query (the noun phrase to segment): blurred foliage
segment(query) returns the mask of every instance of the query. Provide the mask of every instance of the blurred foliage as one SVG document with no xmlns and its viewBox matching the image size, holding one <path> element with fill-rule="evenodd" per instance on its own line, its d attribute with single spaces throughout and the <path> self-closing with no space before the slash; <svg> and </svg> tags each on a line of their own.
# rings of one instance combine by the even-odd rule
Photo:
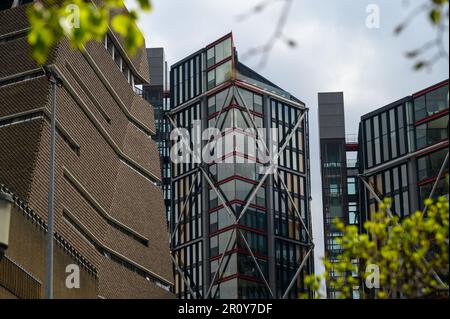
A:
<svg viewBox="0 0 450 319">
<path fill-rule="evenodd" d="M 28 41 L 31 46 L 33 58 L 41 65 L 45 63 L 52 48 L 60 41 L 62 37 L 67 37 L 71 45 L 75 49 L 84 50 L 86 43 L 91 40 L 98 41 L 102 41 L 110 26 L 124 38 L 125 48 L 131 55 L 135 54 L 137 49 L 144 44 L 144 38 L 137 25 L 138 14 L 138 10 L 149 11 L 152 9 L 151 0 L 138 0 L 138 9 L 129 11 L 125 9 L 124 0 L 108 0 L 98 1 L 98 6 L 91 1 L 77 0 L 38 0 L 28 7 L 28 15 L 31 28 L 28 35 Z M 119 12 L 112 16 L 112 11 Z"/>
<path fill-rule="evenodd" d="M 449 26 L 449 0 L 426 0 L 426 1 L 412 10 L 404 21 L 402 22 L 395 28 L 394 33 L 398 35 L 403 32 L 412 21 L 420 14 L 426 14 L 429 20 L 436 32 L 436 35 L 420 47 L 406 52 L 406 58 L 415 59 L 414 69 L 419 70 L 427 67 L 430 68 L 439 60 L 444 59 L 448 61 L 449 55 L 444 39 L 448 38 Z M 430 57 L 428 53 L 433 51 L 435 52 Z"/>
<path fill-rule="evenodd" d="M 356 225 L 345 225 L 338 220 L 334 222 L 343 235 L 339 240 L 343 252 L 337 256 L 337 262 L 324 261 L 326 271 L 323 276 L 308 276 L 305 281 L 306 285 L 316 293 L 316 297 L 321 298 L 319 291 L 322 278 L 326 279 L 329 287 L 333 287 L 338 293 L 338 298 L 352 298 L 353 290 L 357 288 L 360 292 L 360 298 L 422 298 L 435 295 L 448 295 L 448 283 L 437 281 L 437 274 L 448 281 L 449 263 L 449 203 L 447 198 L 443 196 L 435 202 L 428 198 L 425 203 L 428 207 L 425 215 L 418 211 L 401 220 L 395 215 L 390 214 L 390 200 L 385 200 L 380 206 L 379 212 L 372 215 L 370 221 L 366 221 L 363 226 L 365 232 L 361 233 Z M 373 273 L 366 271 L 368 265 L 377 265 L 379 270 L 379 288 L 370 289 L 365 287 L 366 279 L 371 280 Z M 330 276 L 334 272 L 339 276 Z"/>
</svg>

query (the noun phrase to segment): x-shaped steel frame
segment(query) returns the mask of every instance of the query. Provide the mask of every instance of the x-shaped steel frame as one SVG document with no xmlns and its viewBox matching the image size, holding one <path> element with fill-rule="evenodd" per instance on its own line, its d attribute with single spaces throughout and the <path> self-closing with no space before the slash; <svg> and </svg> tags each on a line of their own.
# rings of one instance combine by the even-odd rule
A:
<svg viewBox="0 0 450 319">
<path fill-rule="evenodd" d="M 432 198 L 437 187 L 437 185 L 440 180 L 442 176 L 448 161 L 449 155 L 448 151 L 447 154 L 442 164 L 437 177 L 434 183 L 431 191 L 428 197 L 428 200 Z M 379 204 L 382 204 L 382 200 L 379 197 L 376 192 L 370 184 L 366 181 L 362 175 L 359 175 L 359 177 L 363 183 L 365 187 L 374 197 Z M 444 282 L 433 268 L 431 268 L 431 273 L 436 280 L 443 288 L 448 289 L 448 285 Z M 392 217 L 392 213 L 390 208 L 388 205 L 387 210 L 388 217 Z M 421 215 L 425 214 L 428 207 L 425 205 Z M 428 261 L 422 256 L 422 260 L 427 266 Z M 418 248 L 413 248 L 416 250 Z"/>
<path fill-rule="evenodd" d="M 287 194 L 290 201 L 301 224 L 306 232 L 308 239 L 309 249 L 307 253 L 304 257 L 288 287 L 283 295 L 283 299 L 287 298 L 287 297 L 295 282 L 297 278 L 306 264 L 306 262 L 314 248 L 314 244 L 312 238 L 308 229 L 305 224 L 296 204 L 291 195 L 284 181 L 283 177 L 280 172 L 276 169 L 277 161 L 281 154 L 287 146 L 301 124 L 308 110 L 305 110 L 298 118 L 295 126 L 289 134 L 280 150 L 275 155 L 271 160 L 270 167 L 266 171 L 261 184 L 261 180 L 260 182 L 250 198 L 247 202 L 246 206 L 240 216 L 239 219 L 242 217 L 249 204 L 254 197 L 268 175 L 274 168 L 276 172 L 283 188 Z M 252 125 L 258 135 L 258 131 L 255 122 L 254 122 L 249 109 L 239 90 L 237 90 L 239 98 L 240 98 L 247 112 L 252 123 Z M 264 147 L 264 151 L 270 153 L 264 140 L 265 139 L 260 139 L 260 140 Z"/>
<path fill-rule="evenodd" d="M 230 211 L 224 200 L 210 180 L 208 181 L 226 208 L 231 218 L 235 219 L 235 225 L 237 225 L 248 209 L 251 202 L 269 175 L 267 174 L 273 170 L 280 155 L 284 150 L 303 120 L 306 114 L 306 110 L 299 117 L 295 126 L 286 139 L 283 145 L 279 151 L 271 161 L 269 168 L 267 168 L 265 174 L 256 187 L 249 198 L 247 199 L 246 204 L 236 220 L 234 216 Z M 218 268 L 214 275 L 213 279 L 206 295 L 208 297 L 215 282 L 226 252 L 227 252 L 234 234 L 234 232 L 232 232 L 219 262 Z M 306 260 L 309 256 L 314 246 L 310 240 L 311 245 L 310 249 L 304 258 L 289 286 L 283 296 L 284 299 L 288 294 L 298 276 L 306 263 Z M 253 255 L 252 251 L 240 230 L 238 230 L 257 267 L 259 272 L 272 296 L 275 297 L 272 292 L 269 285 L 256 260 Z M 310 239 L 311 237 L 307 228 L 286 186 L 280 173 L 277 171 L 280 179 L 298 216 Z M 257 129 L 247 105 L 245 101 L 238 90 L 237 91 L 239 96 L 252 123 L 253 127 L 257 133 Z M 264 145 L 264 151 L 269 152 L 263 138 L 259 141 Z"/>
<path fill-rule="evenodd" d="M 307 111 L 305 111 L 299 117 L 295 126 L 289 134 L 280 150 L 271 160 L 271 164 L 247 201 L 237 220 L 226 201 L 209 176 L 201 164 L 198 168 L 201 172 L 224 206 L 231 219 L 234 221 L 234 225 L 238 226 L 240 220 L 246 212 L 251 202 L 265 181 L 269 173 L 273 170 L 280 155 L 284 150 L 298 128 L 301 124 Z M 272 297 L 275 297 L 255 257 L 253 252 L 241 230 L 235 226 L 230 234 L 228 241 L 219 261 L 218 267 L 214 275 L 205 297 L 208 298 L 214 285 L 229 246 L 234 235 L 237 232 L 243 241 L 255 264 L 264 282 Z M 311 236 L 291 195 L 284 182 L 283 178 L 277 169 L 276 170 L 282 185 L 288 195 L 290 201 L 300 221 L 308 236 L 310 246 L 301 263 L 284 294 L 282 298 L 286 298 L 294 283 L 307 261 L 314 247 Z M 182 217 L 184 216 L 188 200 L 191 194 L 199 174 L 196 174 L 187 196 L 184 202 L 174 229 L 170 237 L 171 249 L 174 235 L 177 230 Z M 253 127 L 258 135 L 258 131 L 247 105 L 245 101 L 238 90 L 237 91 L 239 96 L 245 108 Z M 177 270 L 180 274 L 194 297 L 190 282 L 186 278 L 175 259 L 172 255 L 172 259 L 175 264 Z M 216 128 L 230 92 L 235 87 L 230 87 L 221 110 L 218 115 L 215 124 Z M 182 140 L 190 154 L 195 155 L 188 144 L 183 140 Z M 174 128 L 178 129 L 176 124 L 170 116 L 169 120 Z M 259 140 L 264 145 L 264 151 L 268 151 L 267 147 L 263 139 Z"/>
<path fill-rule="evenodd" d="M 169 238 L 169 242 L 171 251 L 171 257 L 177 271 L 181 276 L 189 290 L 194 299 L 196 298 L 196 294 L 193 293 L 190 280 L 189 282 L 186 277 L 184 272 L 180 269 L 180 265 L 173 256 L 174 252 L 173 251 L 173 240 L 182 219 L 185 215 L 186 209 L 189 199 L 196 184 L 198 176 L 199 176 L 198 172 L 199 168 L 194 171 L 195 176 L 194 179 L 183 204 L 174 228 Z M 194 157 L 197 163 L 201 163 L 196 155 L 183 138 L 182 140 L 183 144 L 185 144 L 186 148 L 190 154 Z M 180 129 L 178 127 L 171 117 L 167 115 L 170 123 L 176 131 Z M 231 88 L 230 88 L 224 101 L 224 106 L 228 99 Z M 184 232 L 184 227 L 180 235 Z M 215 125 L 217 127 L 217 119 Z M 201 170 L 202 174 L 205 171 Z M 222 106 L 220 113 L 222 113 Z"/>
</svg>

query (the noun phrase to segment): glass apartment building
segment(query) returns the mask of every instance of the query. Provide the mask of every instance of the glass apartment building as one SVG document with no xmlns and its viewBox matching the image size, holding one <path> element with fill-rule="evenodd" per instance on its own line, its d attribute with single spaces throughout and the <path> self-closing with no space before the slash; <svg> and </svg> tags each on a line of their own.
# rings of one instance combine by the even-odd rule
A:
<svg viewBox="0 0 450 319">
<path fill-rule="evenodd" d="M 425 198 L 448 195 L 448 185 L 445 180 L 448 170 L 448 165 L 443 165 L 448 154 L 449 81 L 448 79 L 362 116 L 357 139 L 348 137 L 345 132 L 343 92 L 319 93 L 319 123 L 321 158 L 322 190 L 325 254 L 331 262 L 339 262 L 338 257 L 342 250 L 336 239 L 343 235 L 334 227 L 333 220 L 338 219 L 345 224 L 360 225 L 360 231 L 364 231 L 361 227 L 379 207 L 378 201 L 369 188 L 381 199 L 389 197 L 392 201 L 391 211 L 401 217 L 407 216 L 412 212 L 423 209 Z M 339 293 L 328 282 L 327 287 L 328 298 L 336 298 Z M 353 298 L 358 298 L 362 290 L 358 287 L 354 287 Z M 330 276 L 335 279 L 342 275 L 331 269 Z M 436 181 L 436 187 L 433 195 L 431 192 Z M 439 173 L 442 168 L 442 174 L 437 182 Z"/>
<path fill-rule="evenodd" d="M 165 59 L 165 53 L 163 48 L 147 48 L 146 50 L 149 69 L 151 76 L 150 83 L 142 86 L 142 96 L 153 106 L 154 112 L 156 134 L 152 137 L 157 144 L 160 157 L 161 173 L 162 181 L 161 185 L 163 192 L 166 211 L 167 221 L 170 219 L 171 197 L 171 185 L 170 180 L 171 176 L 170 153 L 170 124 L 165 115 L 170 109 L 169 79 L 167 62 Z"/>
<path fill-rule="evenodd" d="M 423 208 L 425 199 L 429 197 L 445 158 L 448 153 L 449 87 L 449 79 L 399 100 L 363 116 L 360 125 L 359 142 L 360 146 L 359 151 L 360 173 L 381 199 L 387 197 L 392 198 L 392 212 L 404 217 L 415 211 Z M 361 207 L 363 219 L 368 219 L 372 213 L 378 209 L 378 203 L 372 194 L 360 182 Z M 446 165 L 433 197 L 448 195 L 448 186 L 445 181 L 445 176 L 448 172 L 448 165 Z"/>
<path fill-rule="evenodd" d="M 175 276 L 175 292 L 178 298 L 295 298 L 306 292 L 303 281 L 305 276 L 313 271 L 313 247 L 311 235 L 308 124 L 308 111 L 304 103 L 239 62 L 231 33 L 172 65 L 170 73 L 171 108 L 167 116 L 173 128 L 184 129 L 171 143 L 180 143 L 182 134 L 190 136 L 189 146 L 192 150 L 182 163 L 171 163 L 171 185 L 172 195 L 169 228 Z M 210 162 L 202 160 L 202 152 L 214 136 L 208 135 L 202 141 L 201 132 L 208 128 L 217 128 L 221 138 L 228 142 L 215 144 L 208 152 L 215 160 Z M 273 174 L 263 174 L 271 164 L 260 160 L 257 154 L 269 155 L 272 146 L 282 151 L 276 162 L 276 169 Z M 258 137 L 262 140 L 254 147 L 241 141 L 255 141 Z"/>
<path fill-rule="evenodd" d="M 337 219 L 347 225 L 358 225 L 359 221 L 358 170 L 357 152 L 358 148 L 357 137 L 346 134 L 345 128 L 344 105 L 344 97 L 342 92 L 318 93 L 319 111 L 319 128 L 321 163 L 324 239 L 326 259 L 333 263 L 338 263 L 342 249 L 337 240 L 343 235 L 336 227 L 334 223 Z M 339 292 L 327 281 L 327 298 L 337 299 Z M 334 280 L 343 275 L 332 268 L 329 275 Z M 353 298 L 359 298 L 359 287 L 354 287 Z"/>
</svg>

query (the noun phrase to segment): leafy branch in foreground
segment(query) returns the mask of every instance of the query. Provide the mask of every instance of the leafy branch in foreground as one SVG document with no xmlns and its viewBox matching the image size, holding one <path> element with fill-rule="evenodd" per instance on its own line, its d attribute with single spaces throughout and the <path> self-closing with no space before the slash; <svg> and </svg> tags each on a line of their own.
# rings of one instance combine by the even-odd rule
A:
<svg viewBox="0 0 450 319">
<path fill-rule="evenodd" d="M 137 10 L 126 11 L 123 0 L 110 0 L 96 1 L 97 5 L 91 1 L 77 0 L 68 0 L 64 1 L 52 0 L 40 0 L 35 2 L 29 7 L 27 12 L 30 23 L 30 30 L 28 36 L 28 41 L 31 46 L 33 58 L 40 64 L 45 63 L 51 50 L 63 37 L 67 37 L 72 47 L 76 49 L 83 50 L 86 43 L 91 40 L 97 41 L 101 41 L 107 32 L 109 25 L 124 38 L 125 48 L 130 54 L 135 54 L 136 50 L 143 45 L 144 39 L 137 25 L 138 14 Z M 151 0 L 138 0 L 139 9 L 143 11 L 151 11 Z M 119 12 L 112 17 L 112 12 Z"/>
<path fill-rule="evenodd" d="M 449 60 L 449 54 L 446 48 L 445 39 L 448 38 L 449 26 L 449 0 L 427 0 L 427 1 L 411 10 L 406 19 L 395 28 L 394 33 L 398 35 L 405 30 L 410 23 L 419 15 L 424 13 L 427 15 L 430 22 L 435 30 L 435 37 L 431 39 L 418 48 L 406 52 L 406 57 L 412 59 L 416 59 L 414 66 L 416 70 L 422 69 L 426 67 L 430 68 L 441 59 Z M 428 52 L 432 52 L 434 50 L 434 54 L 427 58 L 422 57 Z"/>
<path fill-rule="evenodd" d="M 325 261 L 325 271 L 324 276 L 308 276 L 305 281 L 308 287 L 316 292 L 316 297 L 321 297 L 319 293 L 320 283 L 324 277 L 328 282 L 328 286 L 337 291 L 339 298 L 352 298 L 353 289 L 362 291 L 361 298 L 421 298 L 436 295 L 444 295 L 448 297 L 448 282 L 449 264 L 449 203 L 447 197 L 440 197 L 436 203 L 429 198 L 425 204 L 429 206 L 425 215 L 420 212 L 416 212 L 400 221 L 398 217 L 390 214 L 390 201 L 386 200 L 380 206 L 379 212 L 373 214 L 371 220 L 364 223 L 365 233 L 359 233 L 358 227 L 353 225 L 347 226 L 338 220 L 334 222 L 343 235 L 339 240 L 343 252 L 337 257 L 338 262 Z M 365 270 L 374 267 L 379 271 L 378 275 L 379 286 L 370 290 L 366 282 L 374 279 L 374 272 Z M 340 276 L 330 276 L 334 272 Z M 447 278 L 443 282 L 440 278 Z"/>
</svg>

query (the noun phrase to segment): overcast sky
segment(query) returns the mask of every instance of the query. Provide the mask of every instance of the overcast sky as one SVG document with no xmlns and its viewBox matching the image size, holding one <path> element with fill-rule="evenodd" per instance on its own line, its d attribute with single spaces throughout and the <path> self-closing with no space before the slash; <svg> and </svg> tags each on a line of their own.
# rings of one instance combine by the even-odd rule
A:
<svg viewBox="0 0 450 319">
<path fill-rule="evenodd" d="M 305 102 L 310 109 L 310 130 L 314 234 L 316 246 L 316 258 L 321 258 L 323 254 L 321 188 L 320 178 L 317 107 L 317 93 L 327 91 L 344 91 L 347 134 L 356 134 L 360 116 L 435 83 L 448 78 L 448 60 L 442 60 L 429 71 L 416 72 L 412 68 L 413 62 L 403 56 L 405 52 L 419 47 L 435 36 L 425 15 L 418 16 L 399 37 L 393 35 L 394 27 L 406 17 L 409 12 L 426 0 L 295 0 L 283 33 L 299 44 L 295 50 L 280 42 L 276 44 L 265 67 L 256 71 Z M 264 44 L 274 29 L 283 5 L 283 1 L 277 1 L 261 13 L 253 15 L 243 21 L 239 21 L 238 16 L 249 11 L 257 4 L 266 0 L 153 0 L 154 12 L 141 16 L 140 26 L 145 36 L 147 47 L 164 47 L 169 65 L 183 58 L 229 32 L 233 30 L 235 44 L 241 56 L 251 48 Z M 371 4 L 376 4 L 380 11 L 380 27 L 371 29 L 366 26 L 366 7 Z M 257 56 L 241 60 L 250 67 L 256 67 L 259 61 Z M 129 0 L 127 5 L 134 6 L 134 0 Z"/>
</svg>

